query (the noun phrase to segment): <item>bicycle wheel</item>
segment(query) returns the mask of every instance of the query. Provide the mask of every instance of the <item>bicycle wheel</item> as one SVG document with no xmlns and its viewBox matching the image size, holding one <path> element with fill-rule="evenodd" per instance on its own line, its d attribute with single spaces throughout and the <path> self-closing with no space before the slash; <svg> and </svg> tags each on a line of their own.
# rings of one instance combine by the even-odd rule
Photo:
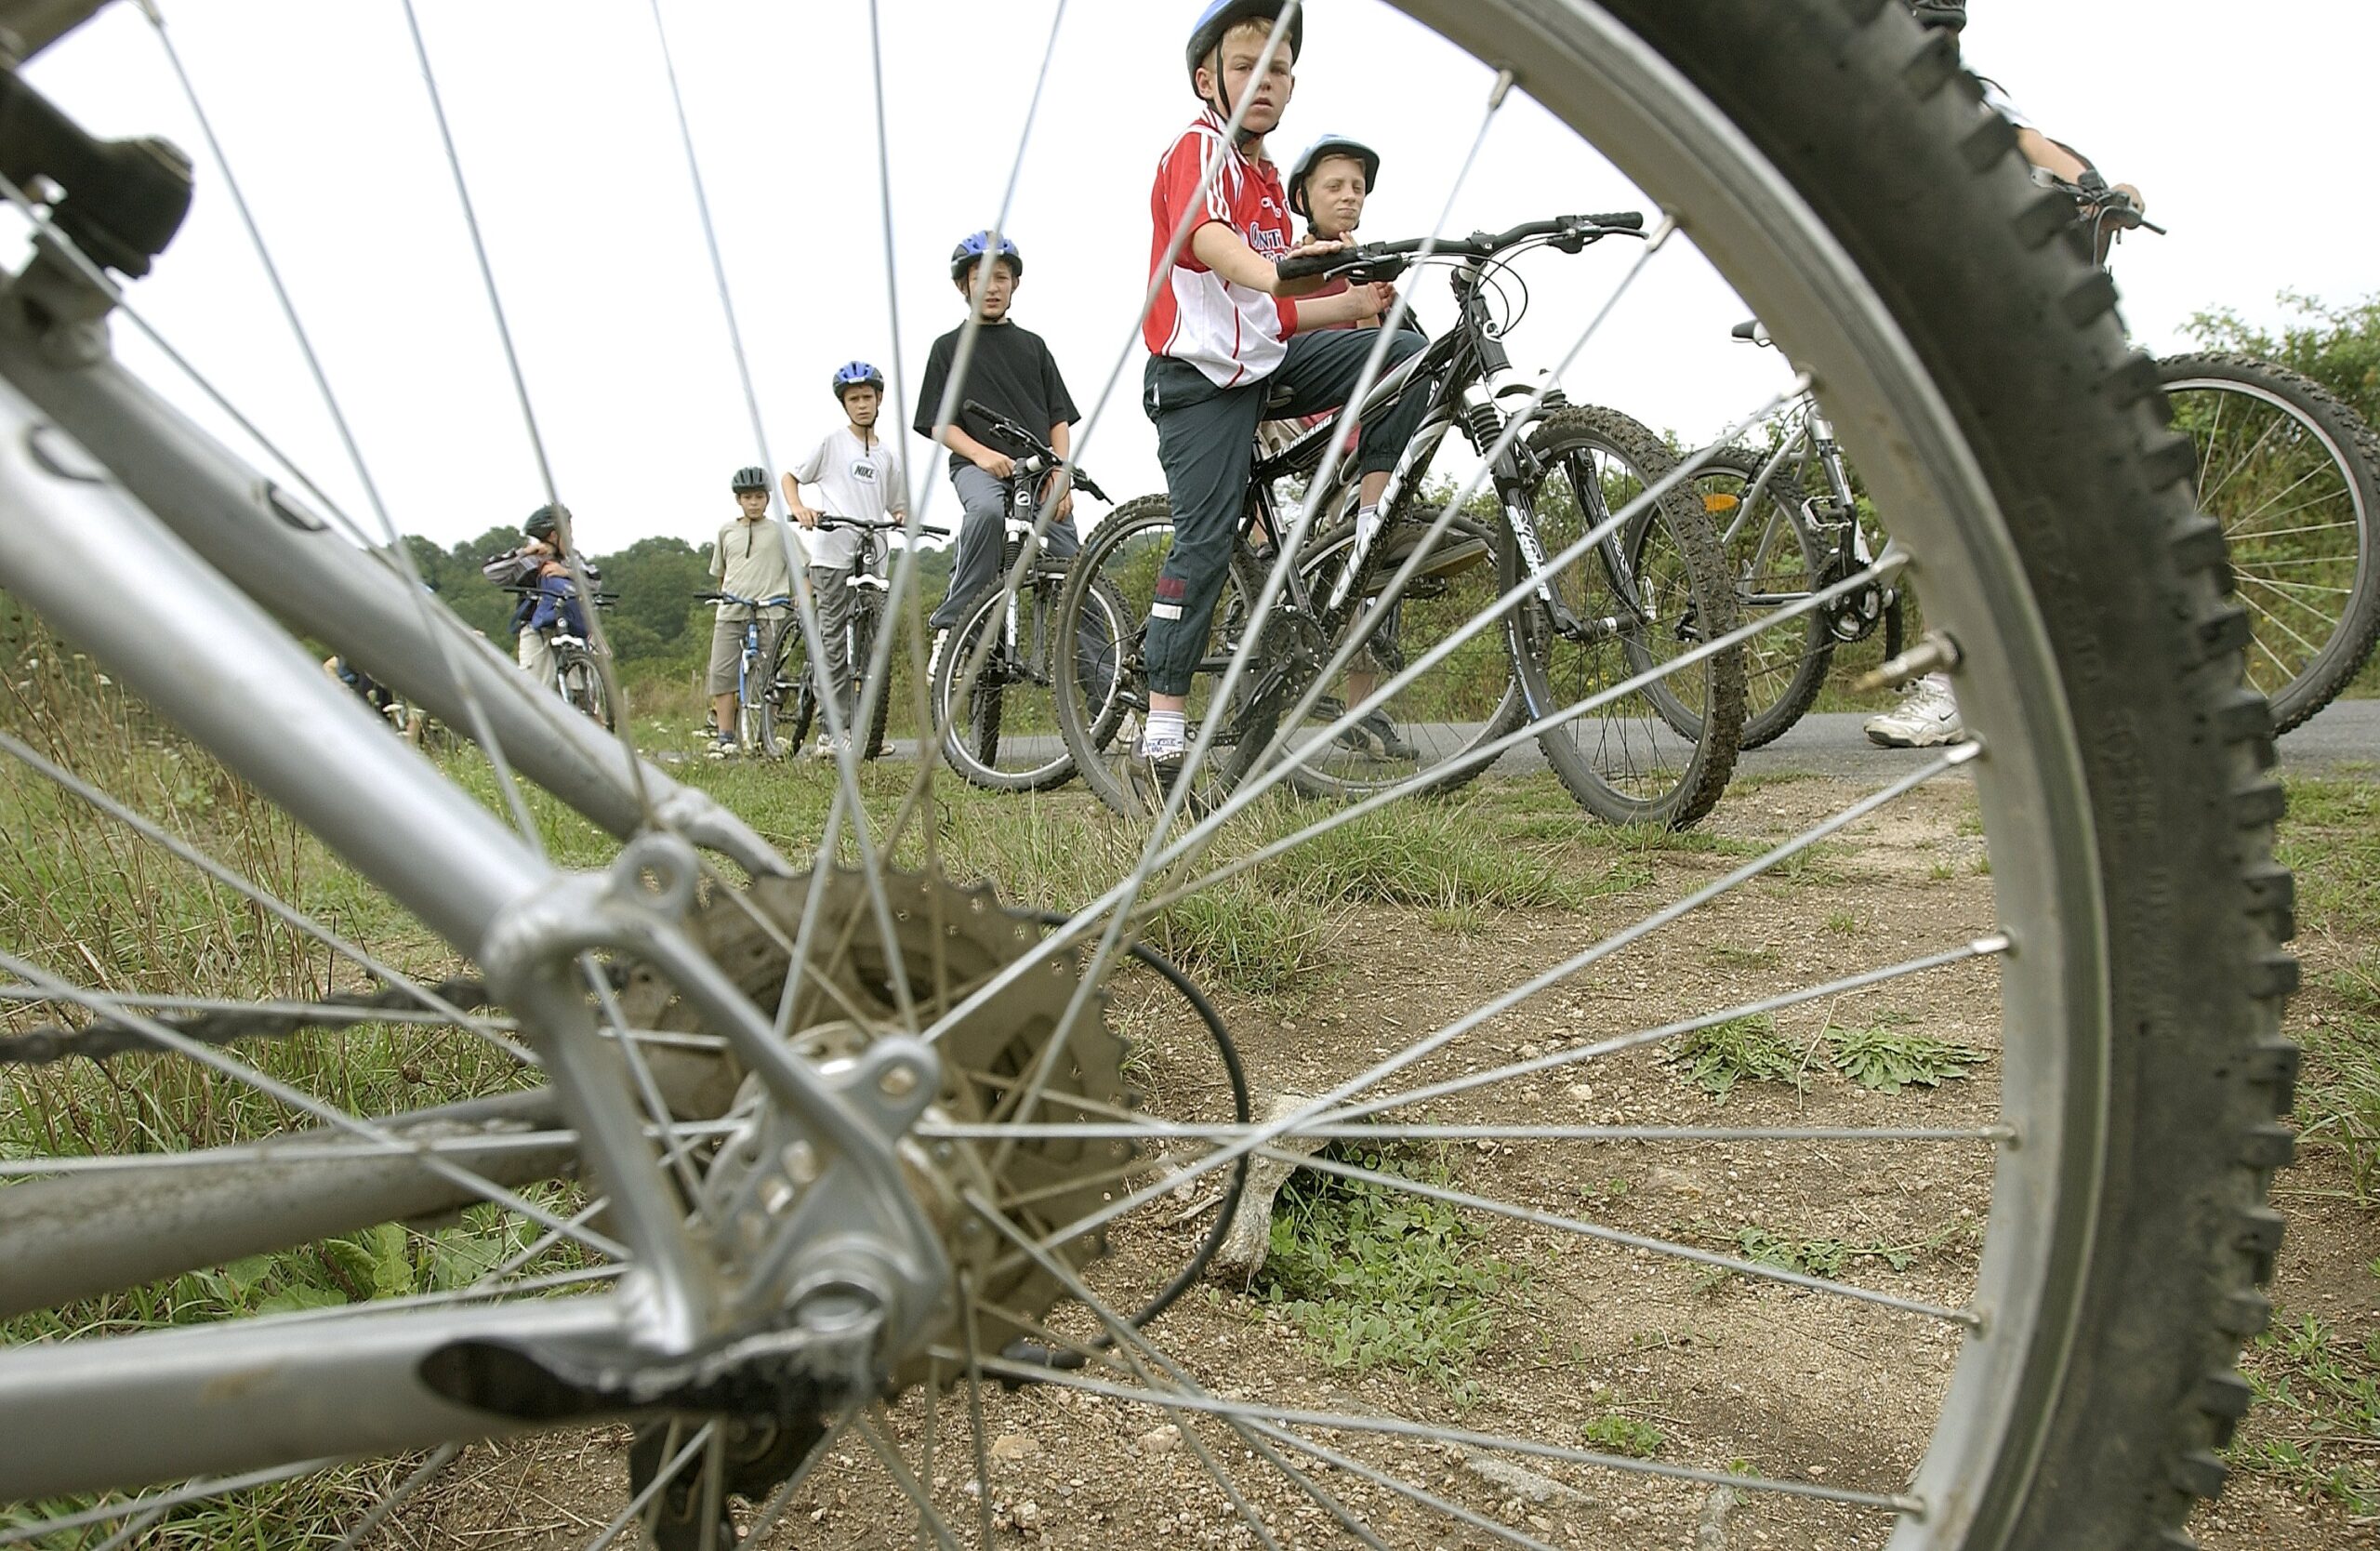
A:
<svg viewBox="0 0 2380 1551">
<path fill-rule="evenodd" d="M 2380 442 L 2354 412 L 2308 378 L 2275 364 L 2235 353 L 2177 355 L 2159 362 L 2159 376 L 2173 408 L 2175 428 L 2189 437 L 2197 452 L 2199 508 L 2222 524 L 2234 582 L 2254 621 L 2248 679 L 2272 700 L 2278 728 L 2286 732 L 2319 712 L 2356 677 L 2380 638 L 2380 566 L 2375 565 L 2373 538 L 2380 523 Z"/>
<path fill-rule="evenodd" d="M 314 930 L 276 961 L 276 913 L 160 896 L 20 757 L 0 797 L 0 974 L 80 1012 L 0 1003 L 55 1125 L 1 1105 L 0 1195 L 0 1497 L 52 1539 L 105 1521 L 217 1542 L 230 1489 L 243 1540 L 604 1545 L 641 1515 L 658 1545 L 779 1544 L 787 1517 L 822 1544 L 1313 1544 L 1351 1519 L 1379 1544 L 1522 1544 L 1610 1551 L 1739 1533 L 1744 1502 L 1768 1544 L 1904 1551 L 2100 1551 L 2174 1543 L 2248 1393 L 2228 1365 L 2262 1321 L 2279 1224 L 2264 1205 L 2296 1064 L 2279 1034 L 2290 882 L 2272 863 L 2269 709 L 2244 686 L 2217 530 L 2189 510 L 2188 455 L 2113 317 L 2114 292 L 2064 242 L 2071 203 L 2037 192 L 1951 49 L 1882 0 L 1417 0 L 1408 8 L 1478 60 L 1527 61 L 1528 95 L 1647 188 L 1818 381 L 1948 635 L 1972 743 L 1882 783 L 1782 789 L 1708 849 L 1607 832 L 1500 782 L 1456 804 L 1266 804 L 1292 766 L 1257 771 L 1183 832 L 950 791 L 925 759 L 895 810 L 852 780 L 787 827 L 840 839 L 854 867 L 793 867 L 628 755 L 474 658 L 525 769 L 633 847 L 607 873 L 566 872 L 384 734 L 306 655 L 210 648 L 230 577 L 297 614 L 324 593 L 289 578 L 378 564 L 264 508 L 256 479 L 168 412 L 126 427 L 86 310 L 0 315 L 0 586 L 118 669 L 108 685 L 46 639 L 13 657 L 0 714 L 25 749 L 148 762 L 151 712 L 69 739 L 12 698 L 23 682 L 90 718 L 132 692 L 242 755 L 240 774 L 405 889 L 389 911 L 286 826 L 237 848 L 411 954 L 395 981 L 485 961 L 502 1020 L 375 1002 L 294 1043 L 265 1020 L 322 961 Z M 218 1044 L 145 1055 L 136 1080 L 76 1064 L 152 994 L 251 1048 L 306 1094 L 403 1126 L 360 1136 L 249 1083 L 227 1105 Z M 1112 974 L 1135 939 L 1162 940 L 1250 1027 L 1251 1127 L 1212 1073 L 1177 1067 L 1179 1017 Z M 1836 1064 L 1852 1027 L 1973 1043 L 1968 1080 L 1896 1095 L 1864 1090 Z M 1929 908 L 1804 953 L 1734 935 L 1906 882 Z M 1227 1215 L 1275 1256 L 1146 1325 L 1130 1321 Z M 136 762 L 129 785 L 216 839 L 247 800 L 234 784 Z M 1971 793 L 1990 862 L 1940 883 L 1897 872 L 1909 828 L 1963 821 Z M 1266 581 L 1241 570 L 1205 670 L 1268 668 Z M 890 865 L 916 854 L 1083 907 L 1046 938 L 975 888 Z M 391 577 L 383 607 L 305 626 L 341 653 L 402 630 L 422 595 Z M 1219 1182 L 1257 1154 L 1290 1176 L 1273 1210 L 1236 1216 Z M 131 571 L 176 604 L 135 622 L 90 577 Z M 1567 596 L 1632 568 L 1588 549 L 1551 577 Z M 88 447 L 180 536 L 151 545 Z M 520 1203 L 450 1189 L 457 1162 L 504 1171 Z M 86 1506 L 57 1496 L 167 1478 L 188 1487 Z M 1728 1050 L 1778 1075 L 1704 1092 Z M 1448 57 L 1415 78 L 1461 92 L 1487 73 Z M 737 865 L 681 866 L 678 824 Z M 686 1254 L 612 1253 L 625 1224 Z M 537 1041 L 534 1067 L 485 1037 Z"/>
<path fill-rule="evenodd" d="M 757 706 L 760 744 L 766 758 L 799 756 L 803 748 L 817 713 L 814 679 L 810 670 L 807 648 L 798 621 L 788 620 L 780 628 L 769 676 Z"/>
<path fill-rule="evenodd" d="M 1710 813 L 1732 773 L 1742 720 L 1743 656 L 1736 646 L 1688 662 L 1694 649 L 1736 629 L 1737 611 L 1709 519 L 1686 486 L 1672 488 L 1630 521 L 1546 580 L 1553 597 L 1525 605 L 1518 615 L 1514 655 L 1531 714 L 1541 719 L 1584 704 L 1588 709 L 1543 731 L 1540 741 L 1555 774 L 1583 806 L 1609 823 L 1686 828 Z M 1530 497 L 1540 540 L 1549 556 L 1560 555 L 1629 510 L 1673 471 L 1675 462 L 1651 432 L 1615 410 L 1575 406 L 1548 415 L 1528 444 L 1543 475 Z M 1501 542 L 1500 581 L 1509 590 L 1528 571 L 1509 533 Z"/>
<path fill-rule="evenodd" d="M 1766 465 L 1765 455 L 1733 445 L 1711 453 L 1692 482 L 1717 533 L 1742 617 L 1749 619 L 1809 594 L 1819 587 L 1832 555 L 1804 518 L 1805 496 L 1786 467 L 1776 471 L 1749 504 L 1746 498 Z M 1745 643 L 1744 657 L 1746 720 L 1739 746 L 1744 750 L 1765 746 L 1790 729 L 1815 704 L 1831 663 L 1835 638 L 1820 610 L 1805 616 L 1798 624 L 1763 632 Z M 1691 736 L 1699 727 L 1688 720 L 1679 729 Z"/>
<path fill-rule="evenodd" d="M 933 704 L 945 728 L 944 751 L 952 767 L 972 784 L 994 790 L 1048 790 L 1064 785 L 1075 773 L 1059 723 L 1054 655 L 1059 648 L 1058 613 L 1065 586 L 1064 567 L 1038 568 L 1013 600 L 1000 589 L 988 590 L 962 617 L 938 669 Z M 1115 702 L 1113 677 L 1104 669 L 1131 629 L 1125 604 L 1102 579 L 1085 589 L 1074 636 L 1085 656 L 1076 675 L 1088 698 L 1084 713 L 1093 744 L 1105 747 L 1123 713 Z M 981 647 L 985 651 L 983 667 L 971 686 L 959 677 Z"/>
<path fill-rule="evenodd" d="M 574 650 L 561 656 L 557 669 L 558 683 L 563 698 L 575 709 L 608 731 L 613 725 L 611 707 L 594 659 L 585 652 Z"/>
<path fill-rule="evenodd" d="M 1475 635 L 1344 735 L 1323 736 L 1345 709 L 1368 696 L 1376 684 L 1438 645 L 1491 604 L 1497 592 L 1494 530 L 1467 516 L 1457 516 L 1377 630 L 1287 745 L 1296 760 L 1290 783 L 1305 795 L 1351 799 L 1401 786 L 1417 794 L 1452 792 L 1485 774 L 1493 761 L 1465 758 L 1518 728 L 1526 712 L 1504 631 L 1491 630 Z M 1311 544 L 1299 563 L 1306 586 L 1319 599 L 1336 585 L 1353 544 L 1354 528 L 1345 524 Z M 1375 581 L 1385 584 L 1409 553 L 1392 528 L 1382 539 L 1386 557 L 1376 563 Z M 1407 533 L 1435 519 L 1433 510 L 1408 518 Z"/>
<path fill-rule="evenodd" d="M 1055 716 L 1069 761 L 1101 802 L 1120 815 L 1138 818 L 1149 811 L 1153 794 L 1133 769 L 1140 724 L 1148 709 L 1148 691 L 1141 652 L 1160 568 L 1172 547 L 1173 524 L 1167 498 L 1157 495 L 1127 501 L 1109 513 L 1068 566 L 1054 650 Z M 1241 749 L 1244 729 L 1233 710 L 1215 704 L 1222 673 L 1238 649 L 1242 624 L 1258 586 L 1244 550 L 1236 546 L 1205 655 L 1193 681 L 1187 711 L 1194 738 L 1202 723 L 1220 715 L 1225 721 L 1210 783 L 1217 793 L 1228 788 L 1255 749 Z M 1108 643 L 1084 639 L 1084 626 L 1111 613 L 1126 624 Z"/>
<path fill-rule="evenodd" d="M 854 611 L 852 630 L 852 659 L 854 681 L 852 704 L 860 706 L 869 665 L 873 660 L 879 616 L 877 603 L 862 603 Z M 894 689 L 889 683 L 884 692 L 879 695 L 869 714 L 866 738 L 862 742 L 862 759 L 878 760 L 887 751 L 889 725 Z"/>
</svg>

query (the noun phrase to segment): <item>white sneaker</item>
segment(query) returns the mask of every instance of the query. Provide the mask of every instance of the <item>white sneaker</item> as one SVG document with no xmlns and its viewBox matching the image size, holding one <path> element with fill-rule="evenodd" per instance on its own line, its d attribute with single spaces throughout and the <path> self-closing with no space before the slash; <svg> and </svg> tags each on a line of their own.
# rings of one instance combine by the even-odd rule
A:
<svg viewBox="0 0 2380 1551">
<path fill-rule="evenodd" d="M 1867 720 L 1863 727 L 1869 739 L 1880 745 L 1897 748 L 1932 748 L 1964 741 L 1967 736 L 1950 680 L 1942 674 L 1928 674 L 1911 686 L 1897 708 Z"/>
</svg>

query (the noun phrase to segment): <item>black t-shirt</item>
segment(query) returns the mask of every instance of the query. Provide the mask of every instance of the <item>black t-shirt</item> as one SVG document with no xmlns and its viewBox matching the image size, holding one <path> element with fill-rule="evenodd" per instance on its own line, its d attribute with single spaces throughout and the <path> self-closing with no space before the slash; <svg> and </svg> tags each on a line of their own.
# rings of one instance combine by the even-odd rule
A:
<svg viewBox="0 0 2380 1551">
<path fill-rule="evenodd" d="M 954 417 L 959 428 L 983 444 L 1013 456 L 1023 456 L 1028 449 L 1005 444 L 1006 439 L 995 436 L 987 420 L 964 409 L 966 400 L 975 400 L 1046 438 L 1053 427 L 1080 419 L 1052 355 L 1040 337 L 1011 322 L 983 326 L 977 338 Z M 932 439 L 964 327 L 940 337 L 932 348 L 919 393 L 916 432 Z M 954 471 L 968 462 L 954 451 L 949 463 Z"/>
</svg>

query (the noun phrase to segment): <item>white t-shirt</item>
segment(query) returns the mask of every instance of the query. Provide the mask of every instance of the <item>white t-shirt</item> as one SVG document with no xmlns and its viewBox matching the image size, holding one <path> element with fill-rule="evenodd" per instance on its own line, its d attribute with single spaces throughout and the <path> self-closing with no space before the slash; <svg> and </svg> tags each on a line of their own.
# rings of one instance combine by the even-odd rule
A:
<svg viewBox="0 0 2380 1551">
<path fill-rule="evenodd" d="M 830 433 L 790 472 L 799 484 L 816 487 L 818 497 L 810 503 L 825 516 L 877 521 L 907 514 L 902 471 L 886 443 L 876 437 L 864 444 L 848 425 Z M 823 528 L 804 533 L 811 565 L 848 570 L 854 565 L 862 536 L 853 530 Z"/>
</svg>

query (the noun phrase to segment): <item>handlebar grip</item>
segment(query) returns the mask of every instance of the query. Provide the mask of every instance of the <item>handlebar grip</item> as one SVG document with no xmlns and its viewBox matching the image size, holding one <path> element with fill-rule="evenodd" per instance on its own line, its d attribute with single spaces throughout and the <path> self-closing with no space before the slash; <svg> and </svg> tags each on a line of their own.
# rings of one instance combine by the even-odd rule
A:
<svg viewBox="0 0 2380 1551">
<path fill-rule="evenodd" d="M 1008 424 L 1008 418 L 976 400 L 970 398 L 962 402 L 961 407 L 963 411 L 997 424 Z"/>
<path fill-rule="evenodd" d="M 1645 226 L 1645 215 L 1638 211 L 1623 211 L 1585 216 L 1585 220 L 1600 227 L 1632 231 L 1642 231 Z"/>
<path fill-rule="evenodd" d="M 1290 282 L 1319 277 L 1329 272 L 1332 268 L 1349 261 L 1353 257 L 1353 253 L 1336 253 L 1309 255 L 1278 260 L 1276 268 L 1280 281 Z"/>
</svg>

